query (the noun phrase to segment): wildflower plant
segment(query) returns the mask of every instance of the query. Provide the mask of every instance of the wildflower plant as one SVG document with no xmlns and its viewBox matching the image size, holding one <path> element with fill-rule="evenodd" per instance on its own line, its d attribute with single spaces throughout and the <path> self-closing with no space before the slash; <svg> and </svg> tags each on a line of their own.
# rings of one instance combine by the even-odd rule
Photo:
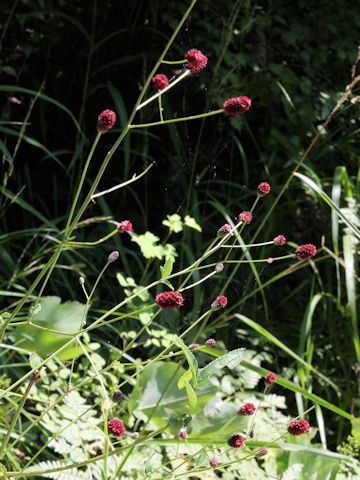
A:
<svg viewBox="0 0 360 480">
<path fill-rule="evenodd" d="M 270 373 L 258 363 L 245 360 L 245 348 L 230 349 L 213 338 L 207 338 L 220 322 L 226 329 L 231 318 L 242 320 L 249 326 L 260 329 L 234 309 L 235 302 L 229 287 L 239 268 L 248 264 L 257 265 L 273 269 L 272 263 L 287 262 L 294 268 L 316 261 L 320 249 L 311 243 L 297 244 L 275 231 L 262 242 L 256 241 L 257 233 L 272 212 L 270 208 L 260 221 L 257 207 L 277 190 L 267 182 L 249 186 L 255 194 L 252 204 L 240 205 L 237 211 L 226 213 L 226 223 L 214 232 L 212 242 L 184 268 L 176 270 L 176 253 L 169 244 L 158 245 L 151 232 L 141 233 L 142 227 L 131 219 L 118 221 L 111 218 L 113 231 L 93 242 L 82 241 L 83 216 L 92 201 L 135 182 L 149 171 L 149 166 L 141 174 L 103 191 L 97 191 L 111 159 L 131 133 L 181 122 L 190 122 L 218 115 L 226 122 L 232 117 L 251 114 L 257 103 L 246 95 L 225 98 L 220 108 L 190 116 L 165 118 L 161 99 L 172 89 L 179 89 L 191 77 L 200 75 L 210 64 L 207 54 L 193 47 L 178 60 L 166 60 L 174 42 L 195 4 L 193 0 L 189 6 L 147 78 L 131 113 L 97 171 L 94 181 L 88 186 L 88 175 L 96 150 L 104 134 L 112 139 L 118 129 L 115 111 L 102 110 L 94 124 L 97 134 L 85 162 L 62 235 L 50 257 L 24 295 L 2 319 L 0 333 L 2 342 L 9 339 L 9 329 L 25 327 L 60 336 L 61 340 L 48 355 L 32 357 L 26 374 L 2 391 L 1 397 L 16 403 L 14 408 L 10 407 L 0 451 L 1 462 L 8 462 L 0 471 L 0 478 L 14 477 L 64 475 L 69 472 L 78 478 L 83 469 L 89 479 L 93 468 L 99 478 L 133 478 L 129 463 L 144 478 L 160 478 L 164 474 L 178 479 L 188 471 L 200 474 L 249 462 L 258 468 L 257 459 L 267 457 L 269 450 L 286 447 L 287 437 L 317 433 L 306 419 L 291 419 L 278 412 L 282 405 L 279 389 L 286 389 L 301 395 L 316 406 L 331 410 L 352 421 L 356 419 L 347 412 L 287 379 L 286 375 Z M 95 247 L 104 258 L 104 264 L 93 285 L 89 286 L 85 274 L 79 277 L 84 304 L 70 330 L 62 327 L 72 306 L 65 304 L 60 316 L 59 305 L 47 308 L 46 290 L 49 279 L 67 253 L 85 251 Z M 123 263 L 127 262 L 125 249 L 107 250 L 107 243 L 120 235 L 139 247 L 149 264 L 156 258 L 163 261 L 157 279 L 145 285 L 122 273 Z M 218 396 L 218 388 L 227 372 L 235 374 L 241 367 L 256 375 L 254 398 L 236 404 L 238 392 L 232 391 L 226 401 Z M 11 460 L 13 448 L 35 428 L 40 426 L 48 433 L 45 442 L 31 458 L 24 457 L 24 465 Z M 108 269 L 112 269 L 121 290 L 114 305 L 105 311 L 93 307 L 99 285 Z M 209 285 L 216 285 L 218 295 L 210 298 L 194 312 L 187 311 L 192 293 L 202 288 L 207 293 Z M 186 226 L 198 230 L 196 221 L 189 216 L 181 220 L 173 216 L 165 221 L 170 235 Z M 111 346 L 105 360 L 96 355 L 100 331 L 109 329 Z M 276 197 L 275 206 L 318 139 L 318 133 L 297 164 L 291 176 Z M 38 458 L 49 447 L 62 456 L 58 463 L 38 463 Z M 142 110 L 156 104 L 158 120 L 142 124 Z M 27 410 L 30 401 L 38 415 L 17 434 L 21 416 L 32 417 Z M 344 102 L 359 77 L 354 77 L 351 85 L 325 122 L 325 127 Z M 311 364 L 285 346 L 280 346 L 305 368 L 314 371 Z M 158 328 L 161 322 L 176 323 L 178 329 L 170 329 L 162 338 Z M 170 78 L 162 73 L 168 64 L 181 66 L 178 74 Z M 41 394 L 43 388 L 50 388 L 53 380 L 58 382 L 48 402 Z M 150 349 L 145 359 L 134 356 L 135 348 L 144 345 Z M 136 321 L 138 326 L 128 335 L 122 328 L 122 323 Z M 96 383 L 96 401 L 93 396 L 89 406 L 84 397 L 91 397 L 87 387 Z M 30 300 L 35 307 L 21 318 Z M 310 406 L 301 416 L 310 415 L 314 407 Z M 143 457 L 156 459 L 143 466 Z M 44 323 L 45 313 L 49 313 L 50 321 Z M 30 330 L 24 330 L 24 337 L 30 337 Z M 146 343 L 146 335 L 151 336 L 151 344 Z M 265 248 L 266 256 L 256 255 Z M 71 413 L 71 402 L 78 404 Z M 271 439 L 265 426 L 272 430 Z M 304 237 L 303 242 L 314 241 Z"/>
</svg>

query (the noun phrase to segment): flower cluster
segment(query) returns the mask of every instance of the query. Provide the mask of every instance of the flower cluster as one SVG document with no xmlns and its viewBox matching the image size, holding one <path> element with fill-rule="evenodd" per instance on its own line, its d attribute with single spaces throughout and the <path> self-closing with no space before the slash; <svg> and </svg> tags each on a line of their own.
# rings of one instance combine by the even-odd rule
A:
<svg viewBox="0 0 360 480">
<path fill-rule="evenodd" d="M 108 132 L 115 125 L 116 121 L 116 115 L 114 111 L 107 109 L 106 109 L 99 114 L 97 124 L 97 128 L 98 132 L 103 134 Z"/>
<path fill-rule="evenodd" d="M 303 419 L 297 419 L 290 422 L 287 429 L 290 434 L 295 436 L 309 433 L 310 429 L 310 425 L 308 421 Z"/>
<path fill-rule="evenodd" d="M 298 259 L 302 260 L 310 258 L 316 255 L 317 251 L 317 249 L 315 245 L 311 244 L 306 244 L 298 247 L 295 251 L 295 255 L 296 255 Z"/>
<path fill-rule="evenodd" d="M 277 378 L 275 374 L 271 372 L 270 372 L 266 375 L 265 379 L 265 383 L 266 385 L 270 385 L 274 383 L 275 383 Z"/>
<path fill-rule="evenodd" d="M 217 233 L 219 234 L 217 235 L 227 235 L 227 234 L 232 236 L 234 234 L 232 229 L 230 225 L 227 223 L 220 227 Z"/>
<path fill-rule="evenodd" d="M 216 343 L 216 340 L 212 338 L 208 338 L 210 339 L 207 339 L 205 343 L 206 343 L 206 345 L 213 347 L 215 347 Z"/>
<path fill-rule="evenodd" d="M 286 244 L 286 237 L 284 235 L 280 234 L 273 239 L 273 243 L 276 245 L 282 246 Z"/>
<path fill-rule="evenodd" d="M 194 49 L 190 49 L 186 54 L 187 63 L 185 64 L 185 68 L 189 70 L 192 74 L 196 74 L 203 70 L 206 66 L 208 61 L 208 59 L 200 50 Z"/>
<path fill-rule="evenodd" d="M 126 428 L 123 421 L 116 417 L 115 417 L 108 421 L 108 430 L 114 435 L 119 437 L 124 436 L 126 432 Z"/>
<path fill-rule="evenodd" d="M 244 113 L 249 110 L 252 104 L 252 100 L 248 97 L 246 96 L 240 96 L 232 98 L 231 98 L 225 101 L 223 105 L 224 111 L 224 113 L 228 116 L 236 116 Z"/>
<path fill-rule="evenodd" d="M 235 448 L 239 448 L 245 445 L 245 438 L 240 435 L 235 434 L 229 438 L 227 442 L 230 447 Z"/>
<path fill-rule="evenodd" d="M 133 232 L 133 226 L 131 221 L 129 220 L 124 220 L 118 223 L 116 228 L 121 232 Z"/>
<path fill-rule="evenodd" d="M 181 439 L 186 439 L 188 436 L 188 434 L 185 428 L 182 428 L 177 434 L 178 438 Z"/>
<path fill-rule="evenodd" d="M 244 211 L 239 214 L 239 221 L 240 221 L 245 224 L 250 224 L 253 218 L 252 214 L 248 211 Z"/>
<path fill-rule="evenodd" d="M 263 182 L 258 185 L 258 195 L 260 196 L 264 196 L 270 193 L 271 189 L 271 188 L 270 184 L 266 182 Z"/>
<path fill-rule="evenodd" d="M 211 305 L 211 309 L 212 308 L 216 309 L 223 308 L 227 305 L 228 301 L 226 296 L 220 295 L 215 299 Z"/>
<path fill-rule="evenodd" d="M 163 309 L 174 309 L 183 306 L 184 299 L 181 293 L 179 292 L 174 291 L 170 291 L 168 292 L 164 292 L 157 295 L 155 300 L 159 307 Z"/>
<path fill-rule="evenodd" d="M 254 404 L 250 402 L 247 402 L 249 403 L 245 403 L 243 406 L 242 405 L 238 411 L 238 414 L 246 416 L 250 416 L 254 414 L 256 410 L 256 408 Z"/>
<path fill-rule="evenodd" d="M 156 88 L 158 90 L 162 90 L 169 86 L 169 81 L 166 75 L 164 74 L 156 74 L 152 79 L 152 83 L 155 89 Z"/>
</svg>

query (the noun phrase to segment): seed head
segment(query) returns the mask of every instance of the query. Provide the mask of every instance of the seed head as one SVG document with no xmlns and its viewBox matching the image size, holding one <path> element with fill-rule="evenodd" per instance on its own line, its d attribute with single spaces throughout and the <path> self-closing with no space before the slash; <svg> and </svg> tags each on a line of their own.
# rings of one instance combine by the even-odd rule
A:
<svg viewBox="0 0 360 480">
<path fill-rule="evenodd" d="M 108 421 L 108 430 L 114 435 L 119 437 L 124 436 L 126 432 L 126 428 L 123 422 L 123 421 L 116 417 L 115 417 Z"/>
<path fill-rule="evenodd" d="M 265 380 L 265 384 L 269 386 L 275 382 L 277 378 L 275 374 L 271 372 L 270 372 L 266 375 Z"/>
<path fill-rule="evenodd" d="M 106 109 L 99 114 L 97 124 L 97 128 L 98 132 L 103 134 L 108 132 L 114 125 L 116 121 L 116 115 L 114 111 L 107 109 Z"/>
<path fill-rule="evenodd" d="M 155 89 L 162 90 L 165 88 L 169 85 L 169 81 L 166 75 L 164 74 L 156 74 L 152 79 L 152 83 Z"/>
<path fill-rule="evenodd" d="M 168 291 L 170 292 L 164 292 L 157 295 L 155 300 L 159 307 L 163 309 L 174 309 L 183 306 L 184 299 L 181 293 L 173 291 Z"/>
<path fill-rule="evenodd" d="M 118 251 L 114 251 L 110 253 L 108 257 L 108 262 L 111 263 L 115 261 L 119 258 L 119 253 Z"/>
<path fill-rule="evenodd" d="M 238 414 L 246 416 L 250 416 L 254 414 L 256 410 L 256 408 L 253 403 L 249 402 L 250 403 L 246 403 L 238 410 Z"/>
<path fill-rule="evenodd" d="M 252 214 L 248 211 L 244 211 L 239 214 L 239 221 L 240 221 L 245 224 L 249 224 L 252 220 L 253 218 Z"/>
<path fill-rule="evenodd" d="M 288 432 L 292 435 L 300 435 L 309 433 L 310 429 L 310 425 L 309 422 L 303 419 L 292 420 L 288 425 Z"/>
<path fill-rule="evenodd" d="M 252 101 L 249 97 L 245 96 L 240 96 L 232 98 L 231 98 L 225 101 L 223 105 L 224 109 L 224 113 L 228 116 L 236 116 L 244 113 L 250 109 L 252 102 Z"/>
<path fill-rule="evenodd" d="M 200 50 L 194 49 L 190 49 L 186 54 L 186 58 L 188 61 L 185 65 L 186 69 L 190 70 L 191 74 L 196 74 L 203 70 L 206 66 L 208 61 L 208 59 Z"/>
<path fill-rule="evenodd" d="M 216 340 L 212 338 L 208 338 L 210 339 L 207 339 L 205 343 L 206 343 L 206 345 L 213 347 L 215 347 L 216 343 Z"/>
<path fill-rule="evenodd" d="M 301 260 L 307 259 L 312 257 L 316 255 L 317 251 L 317 249 L 315 245 L 311 244 L 306 244 L 298 247 L 295 251 L 295 253 L 298 259 Z"/>
<path fill-rule="evenodd" d="M 287 240 L 286 241 L 286 237 L 284 235 L 280 234 L 273 239 L 273 243 L 280 246 L 285 245 Z"/>
<path fill-rule="evenodd" d="M 260 196 L 264 196 L 270 193 L 271 189 L 271 187 L 269 183 L 265 182 L 261 182 L 258 186 L 258 195 Z"/>
<path fill-rule="evenodd" d="M 226 296 L 220 295 L 215 299 L 211 305 L 211 308 L 218 309 L 223 308 L 227 305 L 228 301 Z"/>
<path fill-rule="evenodd" d="M 240 435 L 232 435 L 227 441 L 228 445 L 234 448 L 239 448 L 245 445 L 245 438 Z"/>
</svg>

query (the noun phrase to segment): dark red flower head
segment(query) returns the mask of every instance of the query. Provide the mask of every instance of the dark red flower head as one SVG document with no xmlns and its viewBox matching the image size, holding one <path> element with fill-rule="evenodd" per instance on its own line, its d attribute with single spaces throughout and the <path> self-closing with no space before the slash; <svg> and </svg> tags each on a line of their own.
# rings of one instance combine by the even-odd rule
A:
<svg viewBox="0 0 360 480">
<path fill-rule="evenodd" d="M 170 292 L 164 292 L 157 295 L 155 299 L 160 308 L 165 309 L 174 309 L 183 306 L 184 299 L 181 293 L 173 291 L 168 291 Z"/>
<path fill-rule="evenodd" d="M 310 258 L 316 255 L 317 251 L 316 246 L 312 244 L 307 244 L 299 246 L 296 250 L 295 253 L 298 259 L 302 260 Z"/>
<path fill-rule="evenodd" d="M 225 235 L 227 234 L 232 236 L 234 234 L 230 225 L 229 224 L 225 224 L 221 227 L 220 227 L 217 233 L 219 234 L 217 235 Z"/>
<path fill-rule="evenodd" d="M 211 305 L 212 308 L 223 308 L 227 305 L 228 301 L 226 296 L 220 295 L 222 296 L 218 296 Z"/>
<path fill-rule="evenodd" d="M 244 211 L 239 214 L 239 221 L 240 221 L 245 224 L 249 224 L 252 220 L 253 218 L 252 214 L 248 211 Z"/>
<path fill-rule="evenodd" d="M 234 435 L 230 437 L 227 442 L 229 446 L 233 447 L 234 448 L 239 448 L 245 445 L 245 438 L 240 435 Z"/>
<path fill-rule="evenodd" d="M 108 429 L 113 435 L 121 437 L 121 436 L 125 435 L 126 431 L 126 428 L 123 422 L 123 421 L 116 417 L 115 417 L 108 421 Z"/>
<path fill-rule="evenodd" d="M 133 231 L 133 226 L 131 221 L 127 220 L 124 220 L 117 224 L 117 229 L 122 232 L 122 231 L 131 232 Z"/>
<path fill-rule="evenodd" d="M 274 383 L 274 381 L 275 383 L 277 378 L 275 374 L 271 372 L 270 372 L 266 375 L 265 379 L 265 383 L 266 385 L 270 385 Z"/>
<path fill-rule="evenodd" d="M 245 96 L 238 96 L 240 97 L 236 97 L 226 100 L 223 105 L 224 111 L 225 114 L 229 116 L 236 116 L 244 113 L 250 109 L 252 102 L 252 101 L 249 97 Z"/>
<path fill-rule="evenodd" d="M 309 422 L 303 419 L 298 419 L 290 422 L 288 426 L 288 432 L 292 435 L 300 435 L 309 433 L 310 429 L 310 425 Z"/>
<path fill-rule="evenodd" d="M 186 54 L 186 58 L 188 61 L 185 65 L 186 69 L 190 70 L 191 74 L 196 74 L 203 70 L 206 66 L 208 61 L 208 59 L 200 50 L 194 49 L 190 49 Z"/>
<path fill-rule="evenodd" d="M 155 89 L 162 90 L 165 88 L 169 85 L 169 81 L 166 75 L 164 74 L 156 74 L 152 79 L 152 83 Z"/>
<path fill-rule="evenodd" d="M 265 182 L 261 182 L 258 186 L 258 195 L 260 196 L 264 196 L 270 193 L 271 189 L 271 187 L 269 183 Z"/>
<path fill-rule="evenodd" d="M 250 403 L 246 403 L 238 410 L 238 414 L 246 416 L 250 416 L 254 414 L 256 410 L 256 408 L 253 403 L 249 402 Z"/>
<path fill-rule="evenodd" d="M 284 235 L 280 234 L 273 239 L 273 243 L 280 246 L 285 245 L 287 240 L 286 241 L 286 237 Z"/>
<path fill-rule="evenodd" d="M 116 115 L 114 111 L 107 109 L 106 109 L 99 114 L 97 124 L 97 128 L 98 132 L 103 134 L 104 133 L 108 132 L 114 125 L 116 121 Z"/>
<path fill-rule="evenodd" d="M 118 390 L 114 392 L 112 398 L 113 402 L 118 403 L 122 401 L 123 397 L 122 391 Z"/>
</svg>

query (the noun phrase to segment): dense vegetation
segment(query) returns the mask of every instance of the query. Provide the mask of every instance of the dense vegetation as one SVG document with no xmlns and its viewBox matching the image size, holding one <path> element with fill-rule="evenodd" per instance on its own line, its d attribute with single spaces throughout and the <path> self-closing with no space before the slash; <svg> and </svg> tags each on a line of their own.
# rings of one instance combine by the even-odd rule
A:
<svg viewBox="0 0 360 480">
<path fill-rule="evenodd" d="M 360 430 L 360 346 L 357 310 L 359 218 L 359 53 L 356 41 L 360 25 L 360 11 L 353 2 L 295 1 L 254 2 L 243 0 L 168 2 L 161 0 L 133 1 L 2 0 L 0 10 L 0 66 L 2 183 L 0 187 L 1 343 L 0 407 L 2 439 L 0 477 L 93 478 L 188 478 L 234 478 L 333 479 L 359 478 Z M 185 78 L 161 97 L 164 119 L 178 119 L 221 109 L 225 99 L 242 95 L 252 98 L 252 108 L 242 116 L 212 115 L 190 120 L 127 130 L 127 125 L 159 123 L 159 105 L 156 101 L 139 110 L 135 117 L 131 113 L 141 92 L 148 98 L 155 90 L 142 90 L 172 33 L 176 34 L 164 59 L 168 62 L 182 60 L 189 49 L 198 48 L 209 58 L 205 70 Z M 254 208 L 252 222 L 228 241 L 237 246 L 226 251 L 220 247 L 207 261 L 203 256 L 222 224 L 236 225 L 239 213 Z M 155 295 L 172 288 L 183 288 L 184 306 L 172 311 L 158 309 Z M 104 108 L 116 111 L 118 121 L 106 135 L 96 135 L 97 116 Z M 311 433 L 297 438 L 284 433 L 289 420 L 299 416 L 310 421 Z M 108 431 L 108 419 L 121 417 L 129 431 L 140 434 L 116 440 Z M 315 244 L 319 250 L 315 258 L 298 261 L 292 253 L 300 244 Z M 184 64 L 162 63 L 156 71 L 177 79 Z M 227 437 L 240 433 L 246 436 L 246 446 L 238 451 L 227 446 Z M 281 247 L 267 244 L 247 249 L 244 244 L 271 242 L 278 234 L 285 234 L 288 243 Z M 256 417 L 239 416 L 236 412 L 247 401 L 257 405 Z M 226 268 L 204 279 L 212 270 L 199 268 L 199 258 L 209 264 L 223 262 Z M 218 295 L 227 295 L 227 307 L 217 311 L 209 308 Z M 277 382 L 264 390 L 264 378 L 268 371 L 277 372 Z M 259 182 L 271 183 L 270 195 L 256 197 Z M 131 220 L 134 231 L 117 232 L 116 224 Z M 111 251 L 121 253 L 115 263 L 106 262 Z M 105 195 L 95 195 L 122 183 L 128 183 Z M 73 203 L 79 183 L 82 187 L 77 206 Z M 189 276 L 177 274 L 196 263 Z M 111 400 L 118 389 L 122 392 L 121 402 Z M 204 342 L 210 337 L 216 339 L 215 349 Z M 104 161 L 109 151 L 114 154 L 103 171 Z M 187 348 L 193 342 L 202 345 L 197 350 Z M 126 137 L 111 150 L 126 129 Z M 187 439 L 176 438 L 185 428 Z M 220 465 L 208 466 L 214 456 Z M 259 447 L 270 450 L 259 456 Z"/>
</svg>

